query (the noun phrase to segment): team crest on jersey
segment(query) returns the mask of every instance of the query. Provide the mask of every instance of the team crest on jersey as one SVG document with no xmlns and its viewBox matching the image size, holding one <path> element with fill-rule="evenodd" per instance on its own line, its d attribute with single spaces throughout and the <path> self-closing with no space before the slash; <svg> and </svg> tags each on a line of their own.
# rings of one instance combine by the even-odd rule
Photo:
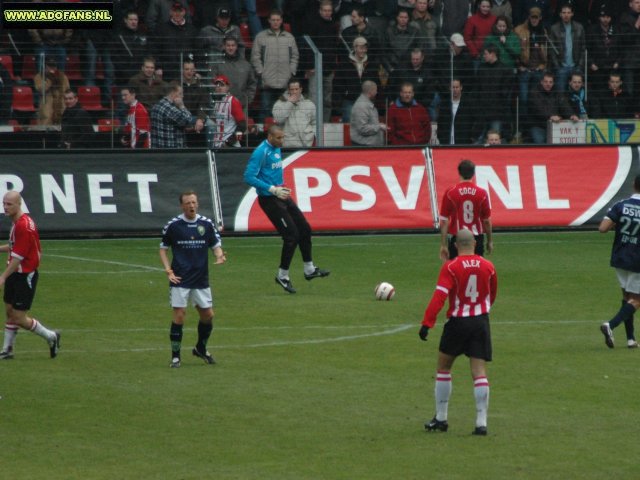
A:
<svg viewBox="0 0 640 480">
<path fill-rule="evenodd" d="M 201 225 L 200 224 L 197 228 L 197 230 L 200 236 L 203 236 L 205 233 L 205 227 Z"/>
</svg>

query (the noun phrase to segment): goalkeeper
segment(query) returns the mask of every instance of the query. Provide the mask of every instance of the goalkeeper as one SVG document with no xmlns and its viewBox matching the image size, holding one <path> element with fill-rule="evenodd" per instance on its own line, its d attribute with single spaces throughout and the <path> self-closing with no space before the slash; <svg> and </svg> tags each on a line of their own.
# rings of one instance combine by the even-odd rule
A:
<svg viewBox="0 0 640 480">
<path fill-rule="evenodd" d="M 268 131 L 267 138 L 254 151 L 249 160 L 244 173 L 245 182 L 256 189 L 259 205 L 281 236 L 283 240 L 279 270 L 275 278 L 276 283 L 289 293 L 296 293 L 289 275 L 289 267 L 296 248 L 299 245 L 304 264 L 304 276 L 306 280 L 328 276 L 330 272 L 319 268 L 314 265 L 312 258 L 311 228 L 303 214 L 291 197 L 291 190 L 283 185 L 283 174 L 281 148 L 284 140 L 284 131 L 280 126 L 272 125 Z"/>
</svg>

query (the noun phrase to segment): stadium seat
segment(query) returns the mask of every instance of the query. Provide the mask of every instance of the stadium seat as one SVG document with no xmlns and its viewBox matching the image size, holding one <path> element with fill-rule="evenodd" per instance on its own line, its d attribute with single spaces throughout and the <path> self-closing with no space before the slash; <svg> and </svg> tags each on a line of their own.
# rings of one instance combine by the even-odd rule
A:
<svg viewBox="0 0 640 480">
<path fill-rule="evenodd" d="M 31 87 L 25 86 L 14 86 L 13 91 L 12 110 L 20 112 L 35 112 L 34 100 L 33 91 Z"/>
<path fill-rule="evenodd" d="M 87 111 L 103 111 L 108 109 L 102 106 L 101 101 L 101 92 L 99 87 L 95 86 L 83 86 L 78 88 L 78 96 L 79 102 L 82 108 Z"/>
<path fill-rule="evenodd" d="M 81 69 L 80 59 L 78 55 L 70 55 L 66 57 L 65 68 L 64 72 L 67 77 L 70 81 L 79 81 L 83 80 Z"/>
<path fill-rule="evenodd" d="M 252 40 L 250 32 L 249 26 L 246 22 L 242 22 L 239 27 L 241 35 L 243 42 L 245 45 L 246 49 L 250 49 L 252 46 Z"/>
<path fill-rule="evenodd" d="M 283 29 L 289 33 L 291 33 L 291 24 L 289 23 L 283 23 Z"/>
<path fill-rule="evenodd" d="M 117 129 L 120 125 L 120 121 L 117 119 L 112 119 L 104 118 L 102 119 L 98 119 L 98 132 L 110 132 Z"/>
<path fill-rule="evenodd" d="M 37 58 L 33 55 L 28 55 L 24 57 L 22 69 L 22 73 L 21 77 L 25 80 L 32 80 L 38 71 L 37 66 Z"/>
<path fill-rule="evenodd" d="M 264 120 L 264 126 L 263 128 L 265 132 L 268 131 L 269 127 L 274 124 L 276 123 L 273 117 L 266 117 Z"/>
<path fill-rule="evenodd" d="M 11 55 L 1 55 L 0 58 L 0 63 L 8 72 L 12 80 L 15 80 L 15 78 L 13 66 L 13 59 Z"/>
</svg>

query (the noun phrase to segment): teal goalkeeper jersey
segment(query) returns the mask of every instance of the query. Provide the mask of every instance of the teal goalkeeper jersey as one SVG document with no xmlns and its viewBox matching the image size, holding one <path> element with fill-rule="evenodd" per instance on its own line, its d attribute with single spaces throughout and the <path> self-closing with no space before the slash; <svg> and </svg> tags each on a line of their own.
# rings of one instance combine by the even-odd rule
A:
<svg viewBox="0 0 640 480">
<path fill-rule="evenodd" d="M 281 149 L 273 146 L 265 139 L 254 151 L 249 160 L 244 173 L 244 179 L 246 183 L 255 188 L 259 196 L 272 196 L 268 189 L 272 186 L 281 186 L 283 183 L 283 175 Z"/>
</svg>

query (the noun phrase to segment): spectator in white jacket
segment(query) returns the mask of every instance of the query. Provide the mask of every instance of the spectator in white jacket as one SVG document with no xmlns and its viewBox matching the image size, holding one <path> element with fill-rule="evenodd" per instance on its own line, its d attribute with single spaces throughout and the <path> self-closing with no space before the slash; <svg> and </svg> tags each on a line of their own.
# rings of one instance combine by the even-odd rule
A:
<svg viewBox="0 0 640 480">
<path fill-rule="evenodd" d="M 312 147 L 315 138 L 316 120 L 316 108 L 313 102 L 302 95 L 302 89 L 299 79 L 293 78 L 288 81 L 288 89 L 276 102 L 272 110 L 274 121 L 282 127 L 285 135 L 283 147 Z"/>
</svg>

